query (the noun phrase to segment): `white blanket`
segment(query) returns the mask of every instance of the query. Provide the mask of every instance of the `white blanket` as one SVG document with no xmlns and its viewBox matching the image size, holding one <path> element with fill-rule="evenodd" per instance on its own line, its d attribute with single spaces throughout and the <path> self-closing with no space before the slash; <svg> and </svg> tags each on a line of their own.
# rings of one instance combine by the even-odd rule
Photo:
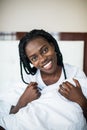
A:
<svg viewBox="0 0 87 130">
<path fill-rule="evenodd" d="M 40 98 L 30 103 L 25 107 L 21 109 L 20 110 L 18 113 L 5 116 L 5 117 L 0 119 L 0 124 L 7 130 L 87 130 L 87 126 L 85 118 L 84 118 L 82 110 L 80 106 L 76 103 L 72 102 L 68 100 L 58 93 L 58 86 L 53 86 L 55 87 L 49 86 L 51 87 L 47 87 L 42 90 L 42 94 Z M 82 87 L 82 90 L 85 96 L 87 96 L 87 88 L 84 86 L 87 86 L 87 79 L 85 80 L 80 80 L 80 83 Z"/>
</svg>

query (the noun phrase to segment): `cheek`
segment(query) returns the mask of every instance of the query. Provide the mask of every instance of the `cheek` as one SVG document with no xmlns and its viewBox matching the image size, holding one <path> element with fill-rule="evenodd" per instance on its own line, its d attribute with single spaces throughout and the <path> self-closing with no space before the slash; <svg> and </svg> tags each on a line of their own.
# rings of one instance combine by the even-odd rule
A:
<svg viewBox="0 0 87 130">
<path fill-rule="evenodd" d="M 56 51 L 55 53 L 54 50 L 51 54 L 51 56 L 57 59 Z"/>
<path fill-rule="evenodd" d="M 33 63 L 32 61 L 32 65 L 36 68 L 38 68 L 39 65 L 38 62 Z"/>
<path fill-rule="evenodd" d="M 56 52 L 51 56 L 53 56 L 54 62 L 58 63 L 57 62 L 57 56 Z"/>
<path fill-rule="evenodd" d="M 56 53 L 52 47 L 50 50 L 46 55 L 48 56 L 55 57 Z"/>
</svg>

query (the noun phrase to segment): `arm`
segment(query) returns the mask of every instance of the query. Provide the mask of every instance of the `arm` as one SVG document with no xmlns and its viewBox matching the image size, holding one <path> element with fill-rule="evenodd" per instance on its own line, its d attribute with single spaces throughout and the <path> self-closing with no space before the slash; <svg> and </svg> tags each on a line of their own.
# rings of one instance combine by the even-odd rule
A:
<svg viewBox="0 0 87 130">
<path fill-rule="evenodd" d="M 83 104 L 82 107 L 84 116 L 86 119 L 86 123 L 87 121 L 87 99 L 84 99 L 83 103 L 81 104 Z"/>
<path fill-rule="evenodd" d="M 41 94 L 38 89 L 37 84 L 36 82 L 31 82 L 22 95 L 19 99 L 17 105 L 16 106 L 12 106 L 11 111 L 10 109 L 10 114 L 13 113 L 14 114 L 18 112 L 19 110 L 20 109 L 25 106 L 32 101 L 38 99 L 39 98 Z"/>
<path fill-rule="evenodd" d="M 81 87 L 78 81 L 74 79 L 74 81 L 76 85 L 76 87 L 67 81 L 65 82 L 61 85 L 60 86 L 59 93 L 65 97 L 66 98 L 74 102 L 78 103 L 81 107 L 83 111 L 84 116 L 86 119 L 87 122 L 87 100 L 85 96 L 84 96 L 82 92 Z"/>
</svg>

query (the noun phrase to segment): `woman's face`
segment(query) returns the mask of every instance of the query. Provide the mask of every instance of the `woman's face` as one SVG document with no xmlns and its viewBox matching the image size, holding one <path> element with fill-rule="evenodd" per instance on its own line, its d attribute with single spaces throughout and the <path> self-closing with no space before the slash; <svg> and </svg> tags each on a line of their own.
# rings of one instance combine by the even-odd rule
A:
<svg viewBox="0 0 87 130">
<path fill-rule="evenodd" d="M 34 39 L 29 42 L 26 46 L 25 51 L 27 56 L 31 62 L 34 66 L 35 67 L 38 69 L 40 69 L 40 71 L 46 73 L 51 74 L 55 72 L 57 68 L 57 58 L 55 50 L 53 45 L 52 44 L 50 45 L 44 38 L 40 37 L 35 39 Z"/>
</svg>

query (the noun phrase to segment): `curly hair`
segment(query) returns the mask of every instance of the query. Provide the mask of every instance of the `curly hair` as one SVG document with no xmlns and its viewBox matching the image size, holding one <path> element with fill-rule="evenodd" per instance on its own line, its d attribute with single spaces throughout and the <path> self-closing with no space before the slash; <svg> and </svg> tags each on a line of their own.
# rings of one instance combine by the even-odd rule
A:
<svg viewBox="0 0 87 130">
<path fill-rule="evenodd" d="M 39 37 L 41 37 L 45 39 L 49 44 L 53 44 L 55 48 L 55 51 L 57 55 L 57 64 L 62 67 L 63 67 L 65 77 L 66 79 L 66 75 L 63 62 L 63 58 L 57 42 L 53 36 L 49 33 L 41 29 L 42 30 L 36 29 L 33 30 L 25 34 L 25 36 L 22 36 L 24 37 L 20 40 L 19 47 L 19 51 L 20 61 L 21 75 L 23 82 L 25 82 L 26 83 L 23 78 L 22 65 L 24 69 L 27 74 L 35 75 L 37 71 L 37 68 L 33 67 L 31 67 L 31 63 L 29 59 L 26 55 L 25 50 L 25 46 L 26 48 L 27 43 L 30 43 L 28 42 Z"/>
</svg>

